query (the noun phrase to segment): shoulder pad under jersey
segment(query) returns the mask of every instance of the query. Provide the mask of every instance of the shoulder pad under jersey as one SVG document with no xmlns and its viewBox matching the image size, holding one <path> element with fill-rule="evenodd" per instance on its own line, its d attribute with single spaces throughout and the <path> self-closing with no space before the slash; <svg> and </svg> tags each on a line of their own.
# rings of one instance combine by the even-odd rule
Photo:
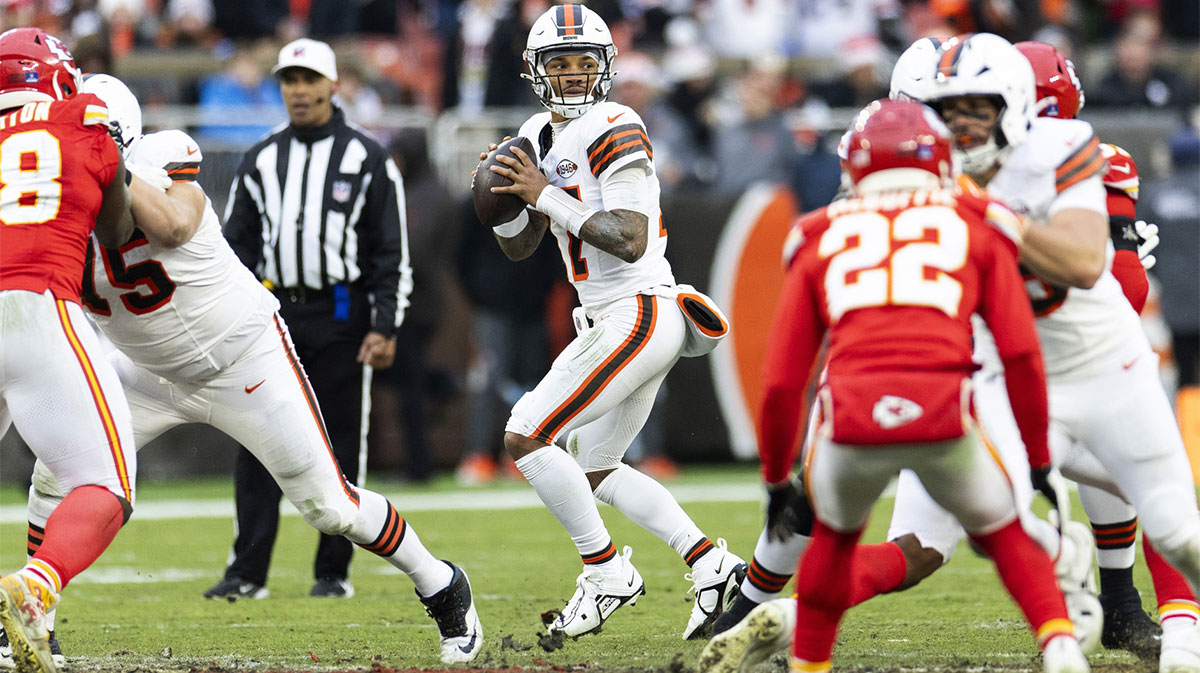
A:
<svg viewBox="0 0 1200 673">
<path fill-rule="evenodd" d="M 166 170 L 173 181 L 194 181 L 198 176 L 202 155 L 199 145 L 187 133 L 177 130 L 165 130 L 141 136 L 133 145 L 130 152 L 129 161 Z"/>
<path fill-rule="evenodd" d="M 1103 183 L 1107 189 L 1121 192 L 1129 196 L 1132 200 L 1137 201 L 1140 183 L 1137 167 L 1131 155 L 1121 147 L 1112 144 L 1100 143 L 1101 154 L 1108 161 L 1108 169 L 1103 178 Z"/>
</svg>

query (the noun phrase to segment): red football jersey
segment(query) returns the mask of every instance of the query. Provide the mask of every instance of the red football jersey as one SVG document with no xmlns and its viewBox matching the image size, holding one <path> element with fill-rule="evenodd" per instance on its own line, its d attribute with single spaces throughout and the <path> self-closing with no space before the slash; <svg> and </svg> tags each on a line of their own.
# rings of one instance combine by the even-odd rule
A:
<svg viewBox="0 0 1200 673">
<path fill-rule="evenodd" d="M 79 94 L 63 101 L 32 103 L 0 117 L 0 290 L 25 290 L 41 293 L 49 289 L 56 298 L 78 302 L 86 247 L 102 202 L 102 191 L 113 180 L 120 157 L 115 144 L 107 134 L 108 112 L 99 98 L 89 94 Z"/>
<path fill-rule="evenodd" d="M 1000 203 L 978 196 L 945 190 L 918 190 L 869 195 L 840 201 L 803 217 L 797 226 L 803 239 L 790 266 L 775 320 L 764 370 L 765 394 L 760 430 L 765 479 L 772 484 L 787 477 L 806 404 L 803 399 L 823 340 L 828 335 L 826 375 L 818 392 L 823 429 L 837 442 L 854 445 L 880 445 L 947 440 L 964 435 L 971 411 L 968 382 L 973 371 L 971 314 L 978 313 L 989 324 L 1006 368 L 1010 399 L 1034 465 L 1048 464 L 1045 380 L 1033 316 L 1018 269 L 1016 245 L 1003 232 L 1016 231 L 1017 216 Z"/>
</svg>

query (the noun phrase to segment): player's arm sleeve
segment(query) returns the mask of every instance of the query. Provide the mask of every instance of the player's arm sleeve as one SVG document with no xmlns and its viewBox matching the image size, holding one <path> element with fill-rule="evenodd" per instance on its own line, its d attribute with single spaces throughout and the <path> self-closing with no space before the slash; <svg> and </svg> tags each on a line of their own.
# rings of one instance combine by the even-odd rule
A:
<svg viewBox="0 0 1200 673">
<path fill-rule="evenodd" d="M 1042 356 L 1031 308 L 1015 258 L 1010 249 L 997 239 L 991 250 L 981 256 L 985 262 L 980 265 L 981 288 L 979 313 L 993 334 L 997 350 L 1004 366 L 1007 391 L 1015 419 L 1028 454 L 1031 467 L 1040 468 L 1049 464 L 1048 429 L 1049 425 L 1046 383 Z"/>
<path fill-rule="evenodd" d="M 409 255 L 405 196 L 403 179 L 392 159 L 383 157 L 372 172 L 362 213 L 356 225 L 359 232 L 360 248 L 359 259 L 363 261 L 363 273 L 366 287 L 372 298 L 373 310 L 371 330 L 389 337 L 394 336 L 404 317 L 413 287 L 413 278 Z"/>
<path fill-rule="evenodd" d="M 1107 200 L 1110 228 L 1110 237 L 1115 249 L 1111 270 L 1127 299 L 1136 311 L 1140 313 L 1148 296 L 1149 284 L 1145 269 L 1140 261 L 1137 251 L 1139 240 L 1135 227 L 1136 203 L 1127 191 L 1107 187 Z"/>
<path fill-rule="evenodd" d="M 654 209 L 650 194 L 649 163 L 645 160 L 636 160 L 614 170 L 606 172 L 600 180 L 601 193 L 604 209 L 609 211 L 621 209 L 642 213 L 648 217 Z"/>
<path fill-rule="evenodd" d="M 652 148 L 644 127 L 632 111 L 626 111 L 625 115 L 633 118 L 629 123 L 618 124 L 605 129 L 598 138 L 587 147 L 587 157 L 589 168 L 595 177 L 602 181 L 606 173 L 617 170 L 638 160 L 650 161 L 653 157 Z"/>
<path fill-rule="evenodd" d="M 764 370 L 764 393 L 758 425 L 763 480 L 772 485 L 787 479 L 796 454 L 798 438 L 802 435 L 800 426 L 807 409 L 805 395 L 824 332 L 815 297 L 808 283 L 803 262 L 796 262 L 788 271 L 770 334 Z"/>
<path fill-rule="evenodd" d="M 238 171 L 232 184 L 224 218 L 223 233 L 228 243 L 242 263 L 259 277 L 264 277 L 259 268 L 263 258 L 263 230 L 262 213 L 266 211 L 261 186 L 257 178 L 252 156 L 247 156 Z"/>
</svg>

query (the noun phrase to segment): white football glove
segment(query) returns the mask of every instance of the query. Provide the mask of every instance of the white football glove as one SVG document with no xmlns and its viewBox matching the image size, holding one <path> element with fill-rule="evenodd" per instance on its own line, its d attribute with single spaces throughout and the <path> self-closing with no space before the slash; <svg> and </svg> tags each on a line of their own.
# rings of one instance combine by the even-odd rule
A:
<svg viewBox="0 0 1200 673">
<path fill-rule="evenodd" d="M 172 181 L 164 168 L 156 167 L 138 163 L 134 161 L 127 161 L 125 165 L 127 171 L 138 178 L 163 192 L 172 185 Z"/>
<path fill-rule="evenodd" d="M 1159 245 L 1160 240 L 1158 234 L 1159 229 L 1157 225 L 1143 220 L 1137 220 L 1134 225 L 1135 231 L 1139 237 L 1140 241 L 1137 247 L 1137 254 L 1143 266 L 1147 270 L 1153 268 L 1156 262 L 1156 257 L 1150 253 Z"/>
</svg>

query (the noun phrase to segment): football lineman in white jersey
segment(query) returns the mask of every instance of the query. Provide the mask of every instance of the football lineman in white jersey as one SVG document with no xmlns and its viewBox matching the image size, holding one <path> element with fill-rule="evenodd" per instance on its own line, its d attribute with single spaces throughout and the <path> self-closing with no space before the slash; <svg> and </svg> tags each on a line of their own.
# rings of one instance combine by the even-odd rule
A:
<svg viewBox="0 0 1200 673">
<path fill-rule="evenodd" d="M 139 448 L 172 427 L 191 422 L 207 423 L 227 433 L 259 458 L 306 521 L 324 533 L 342 535 L 406 573 L 439 629 L 442 662 L 459 663 L 473 660 L 482 647 L 482 630 L 466 575 L 458 566 L 430 555 L 412 528 L 385 497 L 346 481 L 331 451 L 320 412 L 273 296 L 242 265 L 224 239 L 212 204 L 196 182 L 202 157 L 199 146 L 184 132 L 171 130 L 126 139 L 128 164 L 138 166 L 131 189 L 134 217 L 141 233 L 119 249 L 107 249 L 92 239 L 83 284 L 83 301 L 96 324 L 118 349 L 111 356 L 130 400 L 136 441 Z M 39 463 L 35 468 L 29 504 L 30 541 L 63 496 L 50 473 Z M 91 80 L 91 93 L 115 102 L 111 112 L 118 120 L 139 119 L 138 124 L 122 123 L 123 133 L 140 134 L 140 111 L 132 94 L 114 77 Z"/>
<path fill-rule="evenodd" d="M 532 25 L 524 55 L 534 91 L 548 111 L 535 115 L 518 132 L 533 142 L 537 156 L 502 157 L 492 170 L 515 181 L 492 192 L 519 195 L 529 206 L 514 221 L 494 228 L 498 242 L 508 257 L 517 261 L 531 255 L 548 228 L 557 241 L 568 274 L 582 305 L 575 313 L 578 337 L 560 354 L 539 384 L 516 403 L 506 427 L 505 445 L 541 499 L 569 533 L 585 565 L 573 597 L 547 628 L 571 636 L 595 632 L 618 607 L 633 603 L 644 591 L 644 581 L 630 562 L 631 549 L 619 555 L 599 515 L 593 496 L 611 505 L 671 546 L 690 567 L 695 601 L 683 638 L 703 637 L 733 591 L 744 566 L 719 540 L 710 542 L 662 485 L 622 462 L 622 456 L 648 417 L 659 385 L 679 357 L 707 353 L 727 333 L 727 322 L 712 301 L 689 286 L 677 284 L 664 254 L 668 235 L 659 210 L 659 188 L 650 140 L 636 111 L 608 100 L 616 50 L 607 26 L 594 11 L 575 3 L 549 9 Z M 566 436 L 567 454 L 554 444 Z"/>
</svg>

